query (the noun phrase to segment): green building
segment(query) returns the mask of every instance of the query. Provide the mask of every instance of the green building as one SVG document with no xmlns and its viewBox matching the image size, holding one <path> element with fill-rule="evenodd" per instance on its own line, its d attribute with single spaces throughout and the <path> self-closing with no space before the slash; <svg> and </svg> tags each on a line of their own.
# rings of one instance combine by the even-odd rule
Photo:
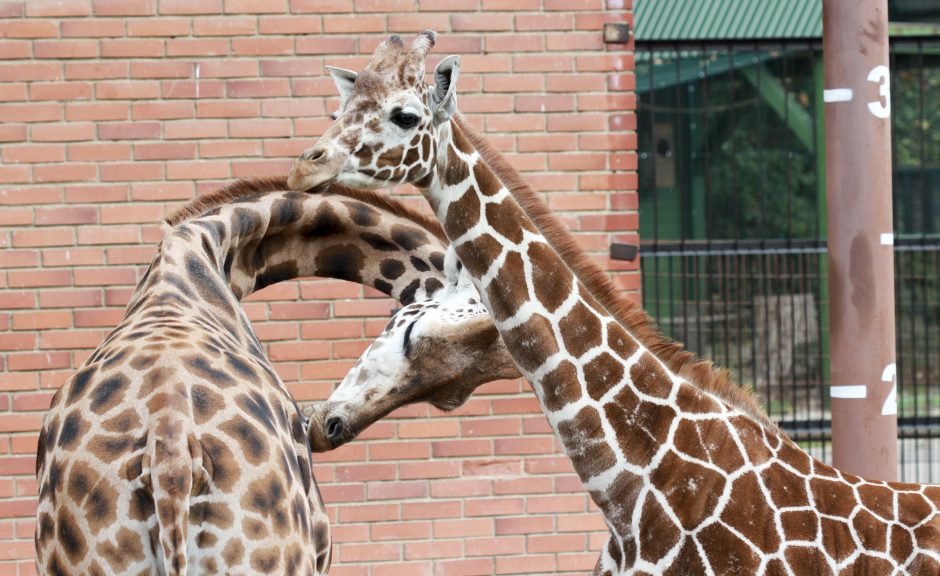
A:
<svg viewBox="0 0 940 576">
<path fill-rule="evenodd" d="M 821 0 L 636 0 L 635 17 L 641 256 L 644 304 L 666 332 L 694 350 L 732 369 L 741 384 L 753 386 L 770 412 L 795 437 L 828 458 L 828 362 L 825 175 Z M 925 0 L 889 0 L 893 181 L 896 263 L 899 418 L 902 438 L 902 477 L 909 480 L 940 481 L 940 422 L 940 2 Z"/>
</svg>

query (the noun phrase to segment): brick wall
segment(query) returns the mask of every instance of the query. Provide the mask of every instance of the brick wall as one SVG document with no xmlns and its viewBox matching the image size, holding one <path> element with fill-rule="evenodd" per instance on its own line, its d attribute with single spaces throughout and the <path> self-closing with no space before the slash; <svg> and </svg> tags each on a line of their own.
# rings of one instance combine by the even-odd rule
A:
<svg viewBox="0 0 940 576">
<path fill-rule="evenodd" d="M 463 55 L 459 106 L 522 171 L 628 291 L 639 288 L 636 268 L 602 258 L 612 239 L 637 240 L 633 58 L 629 47 L 601 43 L 603 21 L 630 19 L 630 0 L 533 0 L 354 0 L 298 0 L 32 0 L 0 2 L 0 405 L 0 574 L 33 574 L 34 457 L 38 427 L 53 390 L 69 377 L 116 323 L 159 238 L 158 220 L 181 203 L 232 178 L 286 173 L 292 159 L 321 133 L 335 104 L 333 83 L 322 72 L 324 62 L 359 70 L 376 44 L 392 31 L 408 35 L 427 26 L 442 33 L 430 65 L 451 52 Z M 362 440 L 319 458 L 315 471 L 335 522 L 336 574 L 492 574 L 584 572 L 591 568 L 602 543 L 602 524 L 554 441 L 531 393 L 519 381 L 489 384 L 462 409 L 446 417 L 425 406 L 410 407 L 371 428 Z M 383 324 L 393 303 L 353 284 L 305 279 L 273 286 L 244 304 L 281 375 L 299 400 L 323 399 Z M 315 337 L 324 345 L 303 345 Z"/>
</svg>

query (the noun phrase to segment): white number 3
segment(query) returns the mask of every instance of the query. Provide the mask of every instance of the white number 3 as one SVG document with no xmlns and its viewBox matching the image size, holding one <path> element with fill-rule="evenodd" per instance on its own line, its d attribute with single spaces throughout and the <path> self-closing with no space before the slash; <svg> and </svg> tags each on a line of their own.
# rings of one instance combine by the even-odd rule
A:
<svg viewBox="0 0 940 576">
<path fill-rule="evenodd" d="M 867 80 L 879 84 L 879 95 L 884 101 L 873 101 L 868 103 L 868 108 L 873 115 L 879 118 L 889 118 L 891 114 L 890 85 L 890 72 L 888 67 L 884 65 L 880 65 L 873 68 L 868 75 Z"/>
</svg>

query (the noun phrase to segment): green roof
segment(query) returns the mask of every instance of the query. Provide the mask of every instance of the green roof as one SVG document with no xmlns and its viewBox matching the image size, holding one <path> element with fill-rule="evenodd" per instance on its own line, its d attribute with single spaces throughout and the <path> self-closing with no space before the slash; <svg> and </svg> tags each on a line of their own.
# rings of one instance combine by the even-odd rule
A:
<svg viewBox="0 0 940 576">
<path fill-rule="evenodd" d="M 682 41 L 805 38 L 822 38 L 822 0 L 635 0 L 635 40 L 640 41 Z"/>
</svg>

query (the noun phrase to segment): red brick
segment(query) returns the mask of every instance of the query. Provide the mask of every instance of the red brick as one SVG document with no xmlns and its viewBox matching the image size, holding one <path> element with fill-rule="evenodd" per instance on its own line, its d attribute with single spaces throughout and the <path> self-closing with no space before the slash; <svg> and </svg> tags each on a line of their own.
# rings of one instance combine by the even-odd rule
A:
<svg viewBox="0 0 940 576">
<path fill-rule="evenodd" d="M 571 30 L 574 26 L 574 17 L 570 14 L 562 14 L 519 14 L 516 18 L 516 30 Z"/>
<path fill-rule="evenodd" d="M 385 561 L 395 561 L 400 560 L 400 555 L 397 546 L 392 544 L 379 544 L 371 543 L 369 544 L 345 544 L 340 548 L 337 560 L 344 563 L 370 562 Z"/>
<path fill-rule="evenodd" d="M 484 538 L 468 539 L 465 544 L 467 556 L 484 556 L 488 557 L 506 555 L 519 555 L 525 553 L 526 549 L 526 539 L 521 536 L 503 536 L 498 538 Z"/>
<path fill-rule="evenodd" d="M 193 34 L 199 36 L 232 36 L 251 35 L 255 34 L 257 27 L 256 19 L 251 17 L 225 17 L 223 18 L 212 17 L 208 18 L 201 18 L 193 20 L 192 29 Z"/>
<path fill-rule="evenodd" d="M 94 103 L 70 103 L 66 105 L 66 120 L 72 122 L 82 120 L 120 120 L 128 118 L 128 107 L 122 104 L 92 102 Z"/>
<path fill-rule="evenodd" d="M 66 186 L 65 191 L 65 198 L 67 202 L 100 203 L 120 201 L 126 200 L 128 196 L 126 186 L 120 185 L 77 185 L 75 186 Z M 100 146 L 109 146 L 105 144 Z"/>
<path fill-rule="evenodd" d="M 64 67 L 65 77 L 68 80 L 95 80 L 121 78 L 126 78 L 128 75 L 129 66 L 127 62 L 76 62 L 74 63 L 66 63 Z"/>
<path fill-rule="evenodd" d="M 47 249 L 43 251 L 42 256 L 43 265 L 49 267 L 67 267 L 80 266 L 104 263 L 104 250 L 93 248 L 80 248 L 70 247 L 62 249 Z"/>
<path fill-rule="evenodd" d="M 95 178 L 97 171 L 97 167 L 93 164 L 80 164 L 71 163 L 67 164 L 47 165 L 35 166 L 33 176 L 37 182 L 53 182 L 86 181 Z"/>
<path fill-rule="evenodd" d="M 33 350 L 36 346 L 36 338 L 34 334 L 18 333 L 20 334 L 0 333 L 0 350 L 6 351 L 13 350 Z"/>
<path fill-rule="evenodd" d="M 9 83 L 4 85 L 0 85 L 0 101 L 8 102 L 9 101 L 21 101 L 25 100 L 29 97 L 28 94 L 27 84 L 23 83 Z"/>
<path fill-rule="evenodd" d="M 165 211 L 162 205 L 118 205 L 116 206 L 105 206 L 101 207 L 100 222 L 104 224 L 149 223 L 159 221 L 164 215 Z M 133 248 L 147 255 L 143 260 L 134 259 L 135 263 L 149 262 L 153 252 L 151 247 Z M 117 251 L 122 249 L 112 248 L 109 252 L 109 264 L 121 263 L 121 259 L 114 257 Z"/>
<path fill-rule="evenodd" d="M 98 210 L 93 207 L 64 207 L 48 208 L 42 207 L 36 209 L 35 220 L 35 225 L 52 225 L 81 224 L 96 223 Z"/>
<path fill-rule="evenodd" d="M 283 13 L 287 8 L 287 0 L 225 0 L 224 7 L 226 13 Z"/>
<path fill-rule="evenodd" d="M 138 227 L 128 226 L 121 227 L 117 226 L 89 227 L 83 227 L 78 230 L 78 243 L 88 245 L 138 243 L 140 234 Z"/>
<path fill-rule="evenodd" d="M 421 542 L 407 543 L 405 546 L 405 560 L 428 559 L 458 558 L 463 556 L 462 543 L 454 541 L 439 541 L 437 542 Z"/>
<path fill-rule="evenodd" d="M 132 39 L 108 40 L 101 40 L 101 58 L 151 58 L 163 56 L 164 49 L 163 40 L 148 39 L 144 40 L 136 38 Z"/>
<path fill-rule="evenodd" d="M 201 81 L 164 81 L 161 85 L 161 94 L 163 98 L 168 99 L 214 98 L 221 98 L 224 94 L 225 87 L 223 81 L 211 80 L 205 80 Z"/>
<path fill-rule="evenodd" d="M 288 80 L 284 79 L 262 79 L 258 80 L 231 80 L 226 82 L 226 93 L 229 98 L 250 98 L 280 96 L 287 96 L 290 92 L 290 86 Z"/>
<path fill-rule="evenodd" d="M 357 45 L 357 39 L 353 37 L 319 36 L 298 37 L 296 48 L 298 54 L 338 54 L 355 52 Z M 323 73 L 319 70 L 316 70 L 317 75 Z"/>
<path fill-rule="evenodd" d="M 73 142 L 77 141 L 90 140 L 94 138 L 94 124 L 87 122 L 70 122 L 68 123 L 52 123 L 42 124 L 31 127 L 30 131 L 31 139 L 35 142 L 45 141 L 54 142 Z"/>
<path fill-rule="evenodd" d="M 51 17 L 74 16 L 86 16 L 91 14 L 91 0 L 70 0 L 66 2 L 59 0 L 30 0 L 26 5 L 26 15 L 33 17 Z"/>
<path fill-rule="evenodd" d="M 486 48 L 487 52 L 540 52 L 545 50 L 545 41 L 544 36 L 531 34 L 514 34 L 506 36 L 494 36 L 486 38 Z"/>
<path fill-rule="evenodd" d="M 495 559 L 496 565 L 496 574 L 512 574 L 529 573 L 544 574 L 556 572 L 555 559 L 553 555 L 542 555 L 538 556 L 530 553 L 522 557 L 498 557 Z"/>
<path fill-rule="evenodd" d="M 24 268 L 36 267 L 39 262 L 39 252 L 30 250 L 13 250 L 7 249 L 0 252 L 0 267 L 8 269 L 15 268 Z M 29 218 L 27 219 L 28 223 L 32 223 L 32 211 L 28 209 L 23 209 L 27 211 Z M 5 209 L 3 212 L 18 211 L 15 209 Z"/>
<path fill-rule="evenodd" d="M 228 162 L 219 161 L 213 162 L 202 160 L 203 161 L 185 162 L 175 162 L 167 164 L 166 169 L 166 178 L 169 180 L 188 180 L 221 179 L 229 177 L 231 168 Z"/>
<path fill-rule="evenodd" d="M 29 179 L 29 173 L 30 171 L 28 166 L 0 166 L 0 182 L 5 184 L 12 183 L 27 182 Z"/>
<path fill-rule="evenodd" d="M 232 40 L 232 51 L 237 56 L 287 55 L 293 53 L 294 41 L 292 38 L 236 38 Z"/>
<path fill-rule="evenodd" d="M 0 59 L 10 60 L 19 59 L 21 60 L 30 58 L 34 50 L 29 41 L 13 41 L 11 40 L 0 43 Z"/>
<path fill-rule="evenodd" d="M 260 19 L 259 26 L 259 30 L 261 34 L 269 35 L 282 34 L 287 35 L 316 34 L 322 32 L 322 25 L 320 19 L 316 17 L 308 17 L 293 15 L 280 17 L 276 16 L 271 16 Z"/>
<path fill-rule="evenodd" d="M 450 30 L 450 16 L 446 14 L 420 14 L 412 12 L 407 14 L 401 13 L 388 15 L 388 30 L 395 32 L 419 32 L 423 30 L 436 30 L 439 34 L 444 33 L 438 39 L 434 46 L 434 51 L 440 54 L 479 52 L 479 41 L 475 42 L 477 49 L 468 51 L 453 50 L 454 42 L 441 42 L 444 38 L 458 39 L 447 34 Z M 360 50 L 374 51 L 375 47 L 360 45 Z"/>
<path fill-rule="evenodd" d="M 369 15 L 367 16 L 359 15 L 353 16 L 324 16 L 324 32 L 329 34 L 340 33 L 384 32 L 386 27 L 385 16 Z"/>
<path fill-rule="evenodd" d="M 222 38 L 196 39 L 180 38 L 174 38 L 166 41 L 166 55 L 171 57 L 184 56 L 206 57 L 213 56 L 228 55 L 230 48 L 229 40 Z"/>
<path fill-rule="evenodd" d="M 57 144 L 47 144 L 43 145 L 8 146 L 1 149 L 0 153 L 4 162 L 11 163 L 62 162 L 65 158 L 65 146 Z"/>
<path fill-rule="evenodd" d="M 159 19 L 131 19 L 126 21 L 127 31 L 128 36 L 152 37 L 167 36 L 184 36 L 189 34 L 190 30 L 190 19 L 160 17 Z M 162 0 L 162 4 L 166 4 L 168 0 Z M 205 4 L 201 2 L 191 4 Z"/>
<path fill-rule="evenodd" d="M 349 0 L 290 0 L 290 8 L 292 13 L 312 13 L 339 12 L 349 11 L 351 7 Z"/>
<path fill-rule="evenodd" d="M 191 199 L 194 194 L 194 188 L 192 184 L 179 182 L 160 182 L 156 183 L 136 183 L 132 185 L 131 194 L 131 198 L 136 201 L 150 201 Z"/>
<path fill-rule="evenodd" d="M 59 31 L 56 21 L 45 19 L 25 20 L 19 19 L 4 22 L 0 22 L 0 38 L 53 38 L 58 37 Z"/>
<path fill-rule="evenodd" d="M 104 161 L 127 160 L 131 159 L 131 147 L 127 144 L 107 144 L 88 143 L 84 144 L 73 144 L 69 146 L 69 159 L 76 162 L 95 161 Z"/>
<path fill-rule="evenodd" d="M 427 498 L 428 488 L 427 483 L 422 481 L 401 481 L 393 484 L 380 482 L 367 484 L 367 492 L 369 500 L 423 498 Z"/>
<path fill-rule="evenodd" d="M 159 0 L 159 10 L 160 14 L 217 14 L 222 12 L 222 0 L 201 0 L 197 2 L 190 0 Z"/>
<path fill-rule="evenodd" d="M 65 20 L 61 22 L 62 37 L 119 37 L 124 35 L 124 23 L 119 20 L 112 20 L 91 19 L 87 20 Z"/>
<path fill-rule="evenodd" d="M 60 331 L 44 331 L 41 335 L 40 344 L 40 348 L 47 349 L 58 349 L 95 348 L 107 334 L 105 331 L 84 331 L 71 329 Z"/>
<path fill-rule="evenodd" d="M 219 120 L 185 120 L 171 121 L 164 124 L 164 137 L 168 139 L 186 139 L 219 138 L 227 136 L 227 126 L 226 122 Z"/>
<path fill-rule="evenodd" d="M 75 328 L 90 327 L 112 327 L 116 325 L 123 316 L 123 310 L 117 309 L 93 309 L 89 310 L 76 310 L 74 313 Z"/>
<path fill-rule="evenodd" d="M 125 82 L 115 83 L 100 83 L 96 84 L 96 98 L 101 99 L 119 99 L 123 100 L 132 99 L 152 99 L 157 97 L 160 92 L 160 84 L 150 81 L 138 81 L 129 83 Z"/>
<path fill-rule="evenodd" d="M 9 369 L 15 371 L 46 370 L 58 368 L 68 368 L 71 364 L 71 358 L 69 352 L 45 352 L 41 353 L 11 353 L 7 355 L 7 363 Z M 31 428 L 35 429 L 39 426 L 36 425 Z"/>
<path fill-rule="evenodd" d="M 475 11 L 479 9 L 480 0 L 418 0 L 419 9 L 423 11 L 446 11 L 450 12 L 465 11 Z"/>
<path fill-rule="evenodd" d="M 0 125 L 0 142 L 12 142 L 23 141 L 26 139 L 27 129 L 25 125 L 16 125 L 8 124 L 6 125 Z"/>
<path fill-rule="evenodd" d="M 466 13 L 462 14 L 458 13 L 451 16 L 451 25 L 454 32 L 464 32 L 469 31 L 473 32 L 486 31 L 503 31 L 510 30 L 512 25 L 512 19 L 502 14 L 482 14 Z"/>
<path fill-rule="evenodd" d="M 33 186 L 20 188 L 12 187 L 6 187 L 0 195 L 0 205 L 49 204 L 62 202 L 62 191 L 60 187 L 50 186 L 45 187 Z"/>
<path fill-rule="evenodd" d="M 311 59 L 305 59 L 301 60 L 261 60 L 260 65 L 261 75 L 268 77 L 284 76 L 287 77 L 299 76 L 303 77 L 318 76 L 322 74 L 322 65 L 319 61 Z M 300 49 L 301 42 L 306 38 L 297 38 L 298 50 L 298 54 L 302 53 Z"/>
<path fill-rule="evenodd" d="M 106 182 L 129 181 L 158 180 L 164 178 L 164 166 L 158 163 L 148 162 L 130 162 L 128 163 L 113 163 L 103 164 L 99 169 L 99 177 L 101 181 Z"/>
<path fill-rule="evenodd" d="M 96 16 L 138 16 L 155 14 L 157 0 L 93 0 L 93 11 Z"/>
<path fill-rule="evenodd" d="M 47 100 L 65 101 L 70 100 L 86 100 L 91 98 L 93 93 L 92 84 L 88 83 L 69 82 L 67 83 L 35 83 L 31 85 L 29 89 L 30 99 L 34 101 Z"/>
<path fill-rule="evenodd" d="M 130 74 L 132 78 L 187 78 L 193 76 L 193 65 L 187 62 L 131 62 Z"/>
<path fill-rule="evenodd" d="M 258 62 L 251 60 L 238 60 L 230 61 L 221 60 L 217 61 L 211 61 L 197 62 L 195 65 L 195 76 L 202 78 L 224 78 L 247 77 L 253 77 L 258 75 Z"/>
<path fill-rule="evenodd" d="M 494 568 L 492 559 L 464 559 L 462 560 L 443 560 L 435 563 L 435 574 L 442 576 L 475 576 L 492 575 Z"/>
<path fill-rule="evenodd" d="M 6 81 L 26 81 L 49 80 L 59 80 L 61 77 L 61 65 L 57 63 L 38 63 L 0 63 L 0 76 Z M 65 68 L 68 70 L 68 63 Z"/>
<path fill-rule="evenodd" d="M 239 156 L 259 156 L 261 147 L 260 143 L 253 141 L 234 141 L 229 139 L 222 141 L 204 141 L 199 144 L 199 148 L 200 156 L 204 158 L 234 157 Z"/>
<path fill-rule="evenodd" d="M 28 122 L 44 122 L 60 120 L 62 116 L 60 105 L 49 103 L 25 103 L 21 104 L 4 104 L 0 105 L 0 121 L 9 122 L 13 121 Z"/>
<path fill-rule="evenodd" d="M 196 157 L 196 144 L 185 142 L 156 142 L 154 143 L 139 143 L 134 145 L 134 158 L 137 160 L 159 160 L 182 159 L 191 159 Z"/>
</svg>

